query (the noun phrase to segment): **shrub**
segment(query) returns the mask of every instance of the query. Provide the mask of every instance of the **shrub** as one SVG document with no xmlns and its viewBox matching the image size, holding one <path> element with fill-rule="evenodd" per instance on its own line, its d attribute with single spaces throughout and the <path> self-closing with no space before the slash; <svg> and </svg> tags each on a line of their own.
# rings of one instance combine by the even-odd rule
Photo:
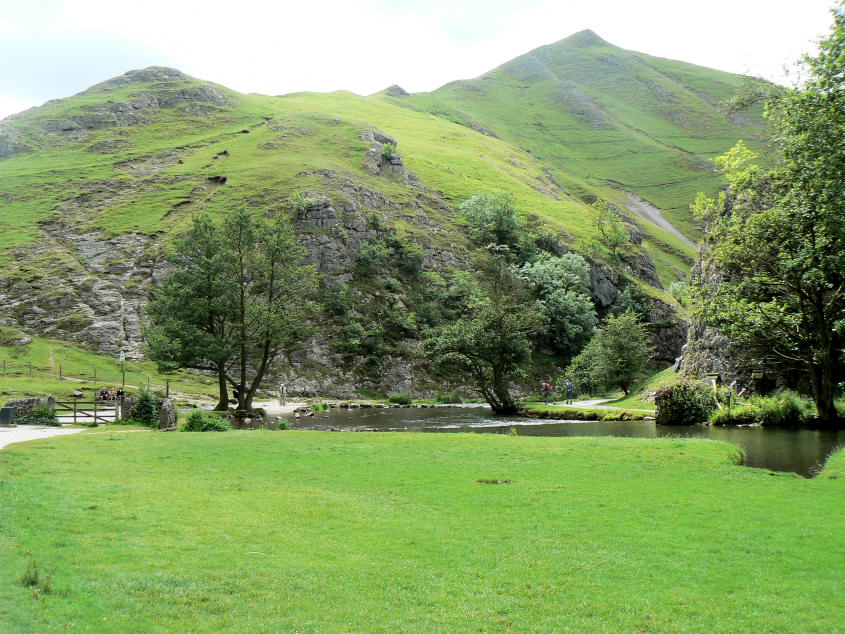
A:
<svg viewBox="0 0 845 634">
<path fill-rule="evenodd" d="M 392 143 L 388 142 L 382 146 L 381 155 L 387 160 L 391 160 L 396 154 L 396 148 Z"/>
<path fill-rule="evenodd" d="M 225 420 L 213 415 L 208 414 L 202 410 L 194 408 L 188 416 L 184 424 L 179 431 L 194 432 L 227 431 L 231 428 L 227 420 Z"/>
<path fill-rule="evenodd" d="M 730 425 L 741 425 L 758 424 L 764 426 L 800 426 L 806 423 L 813 415 L 814 411 L 812 403 L 794 392 L 787 390 L 782 390 L 770 396 L 752 396 L 746 403 L 730 409 L 723 409 L 714 413 L 710 420 L 711 424 L 719 426 Z"/>
<path fill-rule="evenodd" d="M 709 421 L 711 415 L 717 408 L 712 389 L 702 382 L 683 379 L 659 388 L 655 396 L 656 412 L 656 423 L 666 425 L 690 425 Z"/>
<path fill-rule="evenodd" d="M 448 392 L 446 393 L 439 393 L 436 398 L 436 403 L 451 403 L 458 404 L 463 403 L 462 398 L 458 392 Z"/>
<path fill-rule="evenodd" d="M 137 422 L 146 425 L 151 426 L 158 422 L 156 409 L 155 398 L 154 394 L 145 387 L 143 387 L 139 390 L 137 403 L 134 406 L 131 413 L 131 418 Z"/>
<path fill-rule="evenodd" d="M 384 268 L 388 261 L 390 256 L 389 251 L 382 241 L 377 240 L 373 240 L 365 243 L 361 246 L 360 257 L 357 267 L 359 272 L 366 277 L 372 276 Z"/>
<path fill-rule="evenodd" d="M 278 425 L 277 430 L 281 431 L 290 429 L 290 421 L 287 419 L 282 419 L 278 421 Z"/>
<path fill-rule="evenodd" d="M 388 398 L 388 402 L 394 404 L 407 405 L 411 405 L 411 397 L 408 393 L 397 392 L 389 395 Z"/>
<path fill-rule="evenodd" d="M 54 409 L 45 403 L 38 403 L 26 414 L 20 417 L 17 422 L 21 424 L 32 425 L 61 426 L 56 415 Z"/>
</svg>

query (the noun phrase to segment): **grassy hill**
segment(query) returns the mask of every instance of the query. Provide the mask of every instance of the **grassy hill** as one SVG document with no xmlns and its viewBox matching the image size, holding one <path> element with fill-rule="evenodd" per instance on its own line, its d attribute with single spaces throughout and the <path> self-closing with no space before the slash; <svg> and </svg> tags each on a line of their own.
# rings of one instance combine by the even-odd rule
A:
<svg viewBox="0 0 845 634">
<path fill-rule="evenodd" d="M 440 274 L 465 265 L 470 247 L 455 206 L 478 192 L 510 192 L 518 210 L 570 248 L 595 235 L 593 202 L 597 196 L 612 201 L 642 233 L 642 243 L 628 246 L 633 258 L 654 263 L 659 280 L 633 279 L 646 294 L 672 303 L 664 288 L 686 274 L 697 234 L 686 209 L 696 190 L 712 191 L 718 183 L 709 160 L 743 138 L 754 144 L 761 134 L 759 117 L 752 113 L 743 121 L 729 118 L 718 105 L 741 87 L 741 77 L 621 50 L 586 32 L 534 51 L 476 79 L 451 83 L 430 94 L 407 95 L 397 87 L 365 98 L 345 92 L 280 96 L 244 95 L 163 67 L 132 71 L 80 93 L 7 118 L 0 125 L 0 324 L 86 345 L 98 353 L 113 355 L 121 348 L 137 357 L 142 311 L 149 291 L 169 270 L 164 253 L 200 210 L 221 216 L 238 207 L 281 209 L 295 219 L 298 213 L 291 200 L 299 196 L 326 197 L 338 222 L 332 227 L 297 225 L 312 261 L 331 278 L 350 284 L 356 305 L 383 305 L 385 289 L 360 284 L 353 274 L 361 244 L 374 235 L 367 219 L 376 214 L 397 238 L 426 251 L 425 271 Z M 403 165 L 393 170 L 377 165 L 380 146 L 373 136 L 394 139 Z M 433 301 L 429 279 L 410 295 L 400 293 L 395 297 L 413 313 L 416 302 Z M 664 227 L 639 217 L 641 208 L 666 216 L 675 227 Z M 395 331 L 393 339 L 415 336 L 413 326 Z M 384 271 L 389 286 L 399 273 Z"/>
</svg>

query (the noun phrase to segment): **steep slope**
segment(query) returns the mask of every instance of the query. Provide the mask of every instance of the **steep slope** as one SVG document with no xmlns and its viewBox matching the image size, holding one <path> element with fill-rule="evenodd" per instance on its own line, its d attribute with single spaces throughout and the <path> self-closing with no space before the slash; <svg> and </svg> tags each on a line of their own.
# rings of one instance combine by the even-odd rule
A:
<svg viewBox="0 0 845 634">
<path fill-rule="evenodd" d="M 450 84 L 430 95 L 408 95 L 397 87 L 367 98 L 343 92 L 275 97 L 241 94 L 171 69 L 155 67 L 126 73 L 82 92 L 0 121 L 0 325 L 23 327 L 36 334 L 82 343 L 103 354 L 139 355 L 142 310 L 154 285 L 167 273 L 166 250 L 200 210 L 221 216 L 238 207 L 284 211 L 291 217 L 309 257 L 327 278 L 326 305 L 345 308 L 294 362 L 302 389 L 326 392 L 326 386 L 411 385 L 412 379 L 401 356 L 448 292 L 450 273 L 467 264 L 470 247 L 455 207 L 476 192 L 508 192 L 533 227 L 552 234 L 561 250 L 595 237 L 593 201 L 598 195 L 616 203 L 632 238 L 621 263 L 622 272 L 653 302 L 652 321 L 671 331 L 663 357 L 675 355 L 677 326 L 665 288 L 687 272 L 696 235 L 685 208 L 697 189 L 712 190 L 717 184 L 708 159 L 731 146 L 737 138 L 760 134 L 754 118 L 731 122 L 717 107 L 741 85 L 740 77 L 629 53 L 584 33 L 516 59 L 480 79 Z M 363 244 L 374 239 L 391 245 L 391 260 L 377 280 L 362 279 L 357 270 Z M 605 310 L 627 282 L 600 262 L 593 267 L 594 300 Z M 422 276 L 403 273 L 403 256 L 420 249 Z M 380 153 L 386 141 L 397 146 L 399 157 L 389 160 Z"/>
<path fill-rule="evenodd" d="M 538 157 L 567 189 L 580 196 L 599 195 L 615 198 L 626 207 L 628 191 L 662 209 L 670 222 L 691 238 L 697 238 L 700 232 L 689 220 L 688 205 L 698 191 L 712 190 L 717 182 L 710 160 L 743 138 L 753 146 L 764 134 L 759 111 L 737 117 L 726 114 L 720 104 L 741 89 L 743 77 L 633 52 L 611 45 L 591 31 L 583 31 L 556 43 L 540 47 L 477 78 L 449 83 L 430 94 L 401 95 L 384 93 L 382 97 L 397 104 L 436 114 L 508 141 Z"/>
</svg>

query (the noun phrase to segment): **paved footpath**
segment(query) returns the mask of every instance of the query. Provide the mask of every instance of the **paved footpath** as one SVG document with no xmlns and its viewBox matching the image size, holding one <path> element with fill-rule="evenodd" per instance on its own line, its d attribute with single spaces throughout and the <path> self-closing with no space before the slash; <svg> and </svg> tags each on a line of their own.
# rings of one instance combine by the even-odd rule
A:
<svg viewBox="0 0 845 634">
<path fill-rule="evenodd" d="M 16 427 L 0 427 L 0 449 L 8 445 L 15 443 L 61 435 L 73 434 L 83 431 L 83 428 L 40 427 L 38 426 L 18 426 Z"/>
</svg>

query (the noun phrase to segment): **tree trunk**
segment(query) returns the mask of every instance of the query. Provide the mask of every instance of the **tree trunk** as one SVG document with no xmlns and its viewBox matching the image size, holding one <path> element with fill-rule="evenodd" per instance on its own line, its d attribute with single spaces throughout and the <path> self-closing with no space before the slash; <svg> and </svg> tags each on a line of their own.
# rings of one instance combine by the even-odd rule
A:
<svg viewBox="0 0 845 634">
<path fill-rule="evenodd" d="M 227 382 L 224 370 L 218 367 L 219 402 L 214 409 L 216 411 L 226 411 L 228 408 L 228 395 Z"/>
<path fill-rule="evenodd" d="M 516 406 L 509 392 L 508 382 L 503 376 L 502 372 L 496 368 L 493 374 L 493 390 L 498 400 L 498 407 L 491 406 L 494 412 L 498 414 L 513 414 L 517 411 Z"/>
<path fill-rule="evenodd" d="M 827 357 L 823 359 L 821 364 L 817 364 L 813 366 L 812 375 L 812 381 L 813 395 L 817 410 L 817 414 L 820 422 L 826 426 L 832 426 L 838 421 L 838 415 L 834 403 L 834 396 L 832 382 L 831 358 Z"/>
</svg>

